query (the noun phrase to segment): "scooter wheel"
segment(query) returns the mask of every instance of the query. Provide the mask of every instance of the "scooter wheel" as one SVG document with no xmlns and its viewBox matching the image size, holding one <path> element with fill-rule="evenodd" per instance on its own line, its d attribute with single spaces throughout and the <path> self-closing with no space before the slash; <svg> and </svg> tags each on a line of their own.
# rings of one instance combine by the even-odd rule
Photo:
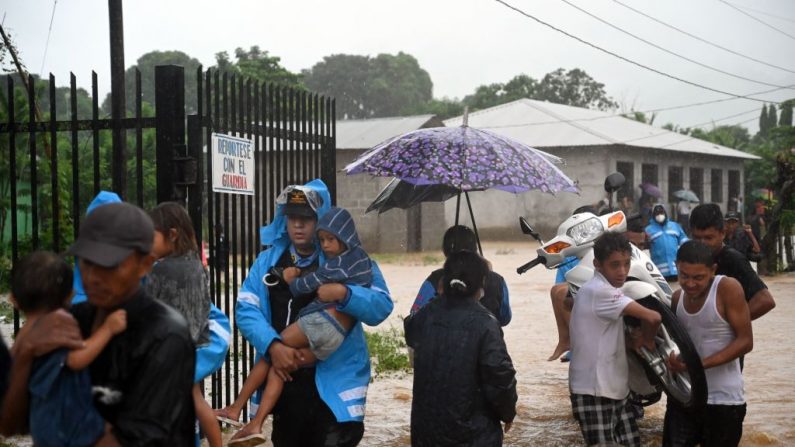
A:
<svg viewBox="0 0 795 447">
<path fill-rule="evenodd" d="M 654 354 L 654 366 L 642 356 L 634 353 L 644 367 L 648 376 L 664 390 L 670 400 L 674 400 L 686 408 L 703 408 L 707 401 L 707 386 L 705 373 L 699 356 L 688 334 L 669 307 L 652 296 L 636 301 L 642 305 L 661 314 L 662 322 L 656 340 L 656 348 Z M 666 362 L 667 352 L 671 352 L 673 347 L 678 351 L 681 358 L 687 366 L 687 370 L 680 373 L 674 373 L 669 370 Z"/>
</svg>

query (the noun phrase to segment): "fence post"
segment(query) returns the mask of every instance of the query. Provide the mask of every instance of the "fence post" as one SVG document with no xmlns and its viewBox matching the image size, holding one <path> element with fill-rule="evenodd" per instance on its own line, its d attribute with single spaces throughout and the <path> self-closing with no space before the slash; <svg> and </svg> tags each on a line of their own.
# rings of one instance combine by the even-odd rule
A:
<svg viewBox="0 0 795 447">
<path fill-rule="evenodd" d="M 170 201 L 176 201 L 184 205 L 186 196 L 180 176 L 181 162 L 186 159 L 184 80 L 184 67 L 171 65 L 155 66 L 156 155 L 157 202 Z"/>
<path fill-rule="evenodd" d="M 198 115 L 193 114 L 187 116 L 188 138 L 187 155 L 188 159 L 197 160 L 197 167 L 193 184 L 187 186 L 188 191 L 187 204 L 187 209 L 193 225 L 197 241 L 200 251 L 203 238 L 202 212 L 203 198 L 203 170 L 199 167 L 203 166 L 202 160 L 203 140 L 201 120 Z M 211 194 L 210 186 L 208 185 L 208 194 Z"/>
</svg>

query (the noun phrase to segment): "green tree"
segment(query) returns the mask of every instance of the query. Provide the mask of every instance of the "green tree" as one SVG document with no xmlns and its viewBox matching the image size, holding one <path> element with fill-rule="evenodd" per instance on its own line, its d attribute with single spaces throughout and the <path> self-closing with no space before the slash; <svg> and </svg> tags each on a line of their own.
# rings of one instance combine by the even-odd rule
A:
<svg viewBox="0 0 795 447">
<path fill-rule="evenodd" d="M 184 67 L 185 73 L 185 91 L 186 113 L 196 113 L 197 107 L 197 81 L 196 76 L 197 70 L 201 63 L 196 59 L 180 51 L 151 51 L 141 56 L 134 65 L 130 66 L 125 72 L 126 110 L 131 117 L 135 112 L 135 69 L 139 70 L 141 75 L 141 91 L 142 101 L 155 105 L 155 66 L 160 65 L 176 65 Z M 109 92 L 102 104 L 102 108 L 105 114 L 109 115 L 111 110 L 111 96 Z"/>
<path fill-rule="evenodd" d="M 380 54 L 375 57 L 341 54 L 327 56 L 311 68 L 303 71 L 305 85 L 311 90 L 336 98 L 337 116 L 341 118 L 356 119 L 421 113 L 432 101 L 432 82 L 428 73 L 421 68 L 416 58 L 400 51 L 397 55 Z"/>
<path fill-rule="evenodd" d="M 500 83 L 494 83 L 477 87 L 474 93 L 465 97 L 462 102 L 472 110 L 478 110 L 510 102 L 524 98 L 537 98 L 538 81 L 525 74 L 521 74 L 516 76 L 504 84 Z"/>
<path fill-rule="evenodd" d="M 536 99 L 544 100 L 560 104 L 603 110 L 614 109 L 618 104 L 606 95 L 603 84 L 596 81 L 584 71 L 577 68 L 566 71 L 561 68 L 547 74 L 539 84 Z"/>
<path fill-rule="evenodd" d="M 596 81 L 584 71 L 576 68 L 566 71 L 563 67 L 545 75 L 542 80 L 538 81 L 527 75 L 523 74 L 514 77 L 506 83 L 494 83 L 477 87 L 474 93 L 465 97 L 462 102 L 473 110 L 491 107 L 524 98 L 542 100 L 560 104 L 603 110 L 617 108 L 617 103 L 607 96 L 603 84 Z"/>
<path fill-rule="evenodd" d="M 778 124 L 778 119 L 775 105 L 771 104 L 768 107 L 767 120 L 768 118 L 768 130 L 775 128 Z"/>
<path fill-rule="evenodd" d="M 779 106 L 781 113 L 779 117 L 779 126 L 793 126 L 793 104 L 795 101 L 795 99 L 791 99 L 781 103 Z"/>
<path fill-rule="evenodd" d="M 688 133 L 692 137 L 701 139 L 724 146 L 740 150 L 746 150 L 751 140 L 750 134 L 746 128 L 738 125 L 725 125 L 715 127 L 708 131 L 698 128 L 690 129 Z"/>
<path fill-rule="evenodd" d="M 638 111 L 633 111 L 622 116 L 643 123 L 651 125 L 653 124 L 656 118 L 657 114 L 653 112 L 651 116 L 647 116 L 644 112 Z M 674 126 L 671 122 L 662 127 L 668 130 L 674 130 Z"/>
<path fill-rule="evenodd" d="M 235 63 L 231 61 L 226 51 L 216 53 L 216 64 L 214 68 L 224 72 L 246 77 L 253 81 L 266 82 L 294 88 L 303 89 L 300 75 L 291 72 L 281 65 L 281 58 L 269 55 L 268 51 L 264 51 L 255 45 L 246 50 L 239 47 L 235 49 Z"/>
<path fill-rule="evenodd" d="M 432 114 L 437 116 L 442 120 L 462 115 L 464 111 L 464 104 L 456 99 L 444 98 L 440 99 L 433 99 L 420 107 L 416 112 L 416 114 Z"/>
<path fill-rule="evenodd" d="M 760 115 L 758 124 L 759 128 L 759 135 L 765 136 L 769 129 L 768 124 L 767 109 L 766 105 L 763 105 Z"/>
</svg>

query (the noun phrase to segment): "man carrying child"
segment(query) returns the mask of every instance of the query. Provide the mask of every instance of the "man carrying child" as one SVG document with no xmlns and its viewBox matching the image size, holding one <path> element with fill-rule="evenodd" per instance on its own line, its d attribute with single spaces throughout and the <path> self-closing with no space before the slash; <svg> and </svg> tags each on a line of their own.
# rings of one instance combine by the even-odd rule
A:
<svg viewBox="0 0 795 447">
<path fill-rule="evenodd" d="M 178 312 L 148 296 L 141 286 L 141 280 L 149 271 L 154 260 L 150 253 L 154 238 L 154 224 L 142 209 L 126 203 L 114 203 L 98 207 L 81 223 L 78 239 L 68 251 L 77 258 L 88 301 L 73 306 L 72 311 L 85 338 L 94 335 L 115 310 L 124 309 L 127 316 L 127 329 L 113 337 L 90 365 L 91 380 L 97 409 L 110 427 L 97 445 L 152 446 L 188 446 L 194 443 L 194 410 L 192 394 L 194 363 L 194 346 L 185 320 Z"/>
</svg>

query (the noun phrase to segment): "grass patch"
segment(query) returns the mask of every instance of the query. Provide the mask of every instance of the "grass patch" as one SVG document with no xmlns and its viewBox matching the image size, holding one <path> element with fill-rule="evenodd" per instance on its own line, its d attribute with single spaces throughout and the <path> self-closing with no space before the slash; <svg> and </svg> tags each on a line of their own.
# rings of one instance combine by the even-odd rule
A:
<svg viewBox="0 0 795 447">
<path fill-rule="evenodd" d="M 9 322 L 13 321 L 13 315 L 14 309 L 13 305 L 9 302 L 5 301 L 0 301 L 0 320 L 5 322 Z"/>
<path fill-rule="evenodd" d="M 375 332 L 365 332 L 368 348 L 372 361 L 376 377 L 381 374 L 391 372 L 409 371 L 410 367 L 403 331 L 393 327 L 387 330 Z"/>
<path fill-rule="evenodd" d="M 441 267 L 445 260 L 444 256 L 440 254 L 421 252 L 416 253 L 378 253 L 370 254 L 370 256 L 380 264 L 407 265 L 425 266 L 430 265 L 437 265 Z"/>
</svg>

